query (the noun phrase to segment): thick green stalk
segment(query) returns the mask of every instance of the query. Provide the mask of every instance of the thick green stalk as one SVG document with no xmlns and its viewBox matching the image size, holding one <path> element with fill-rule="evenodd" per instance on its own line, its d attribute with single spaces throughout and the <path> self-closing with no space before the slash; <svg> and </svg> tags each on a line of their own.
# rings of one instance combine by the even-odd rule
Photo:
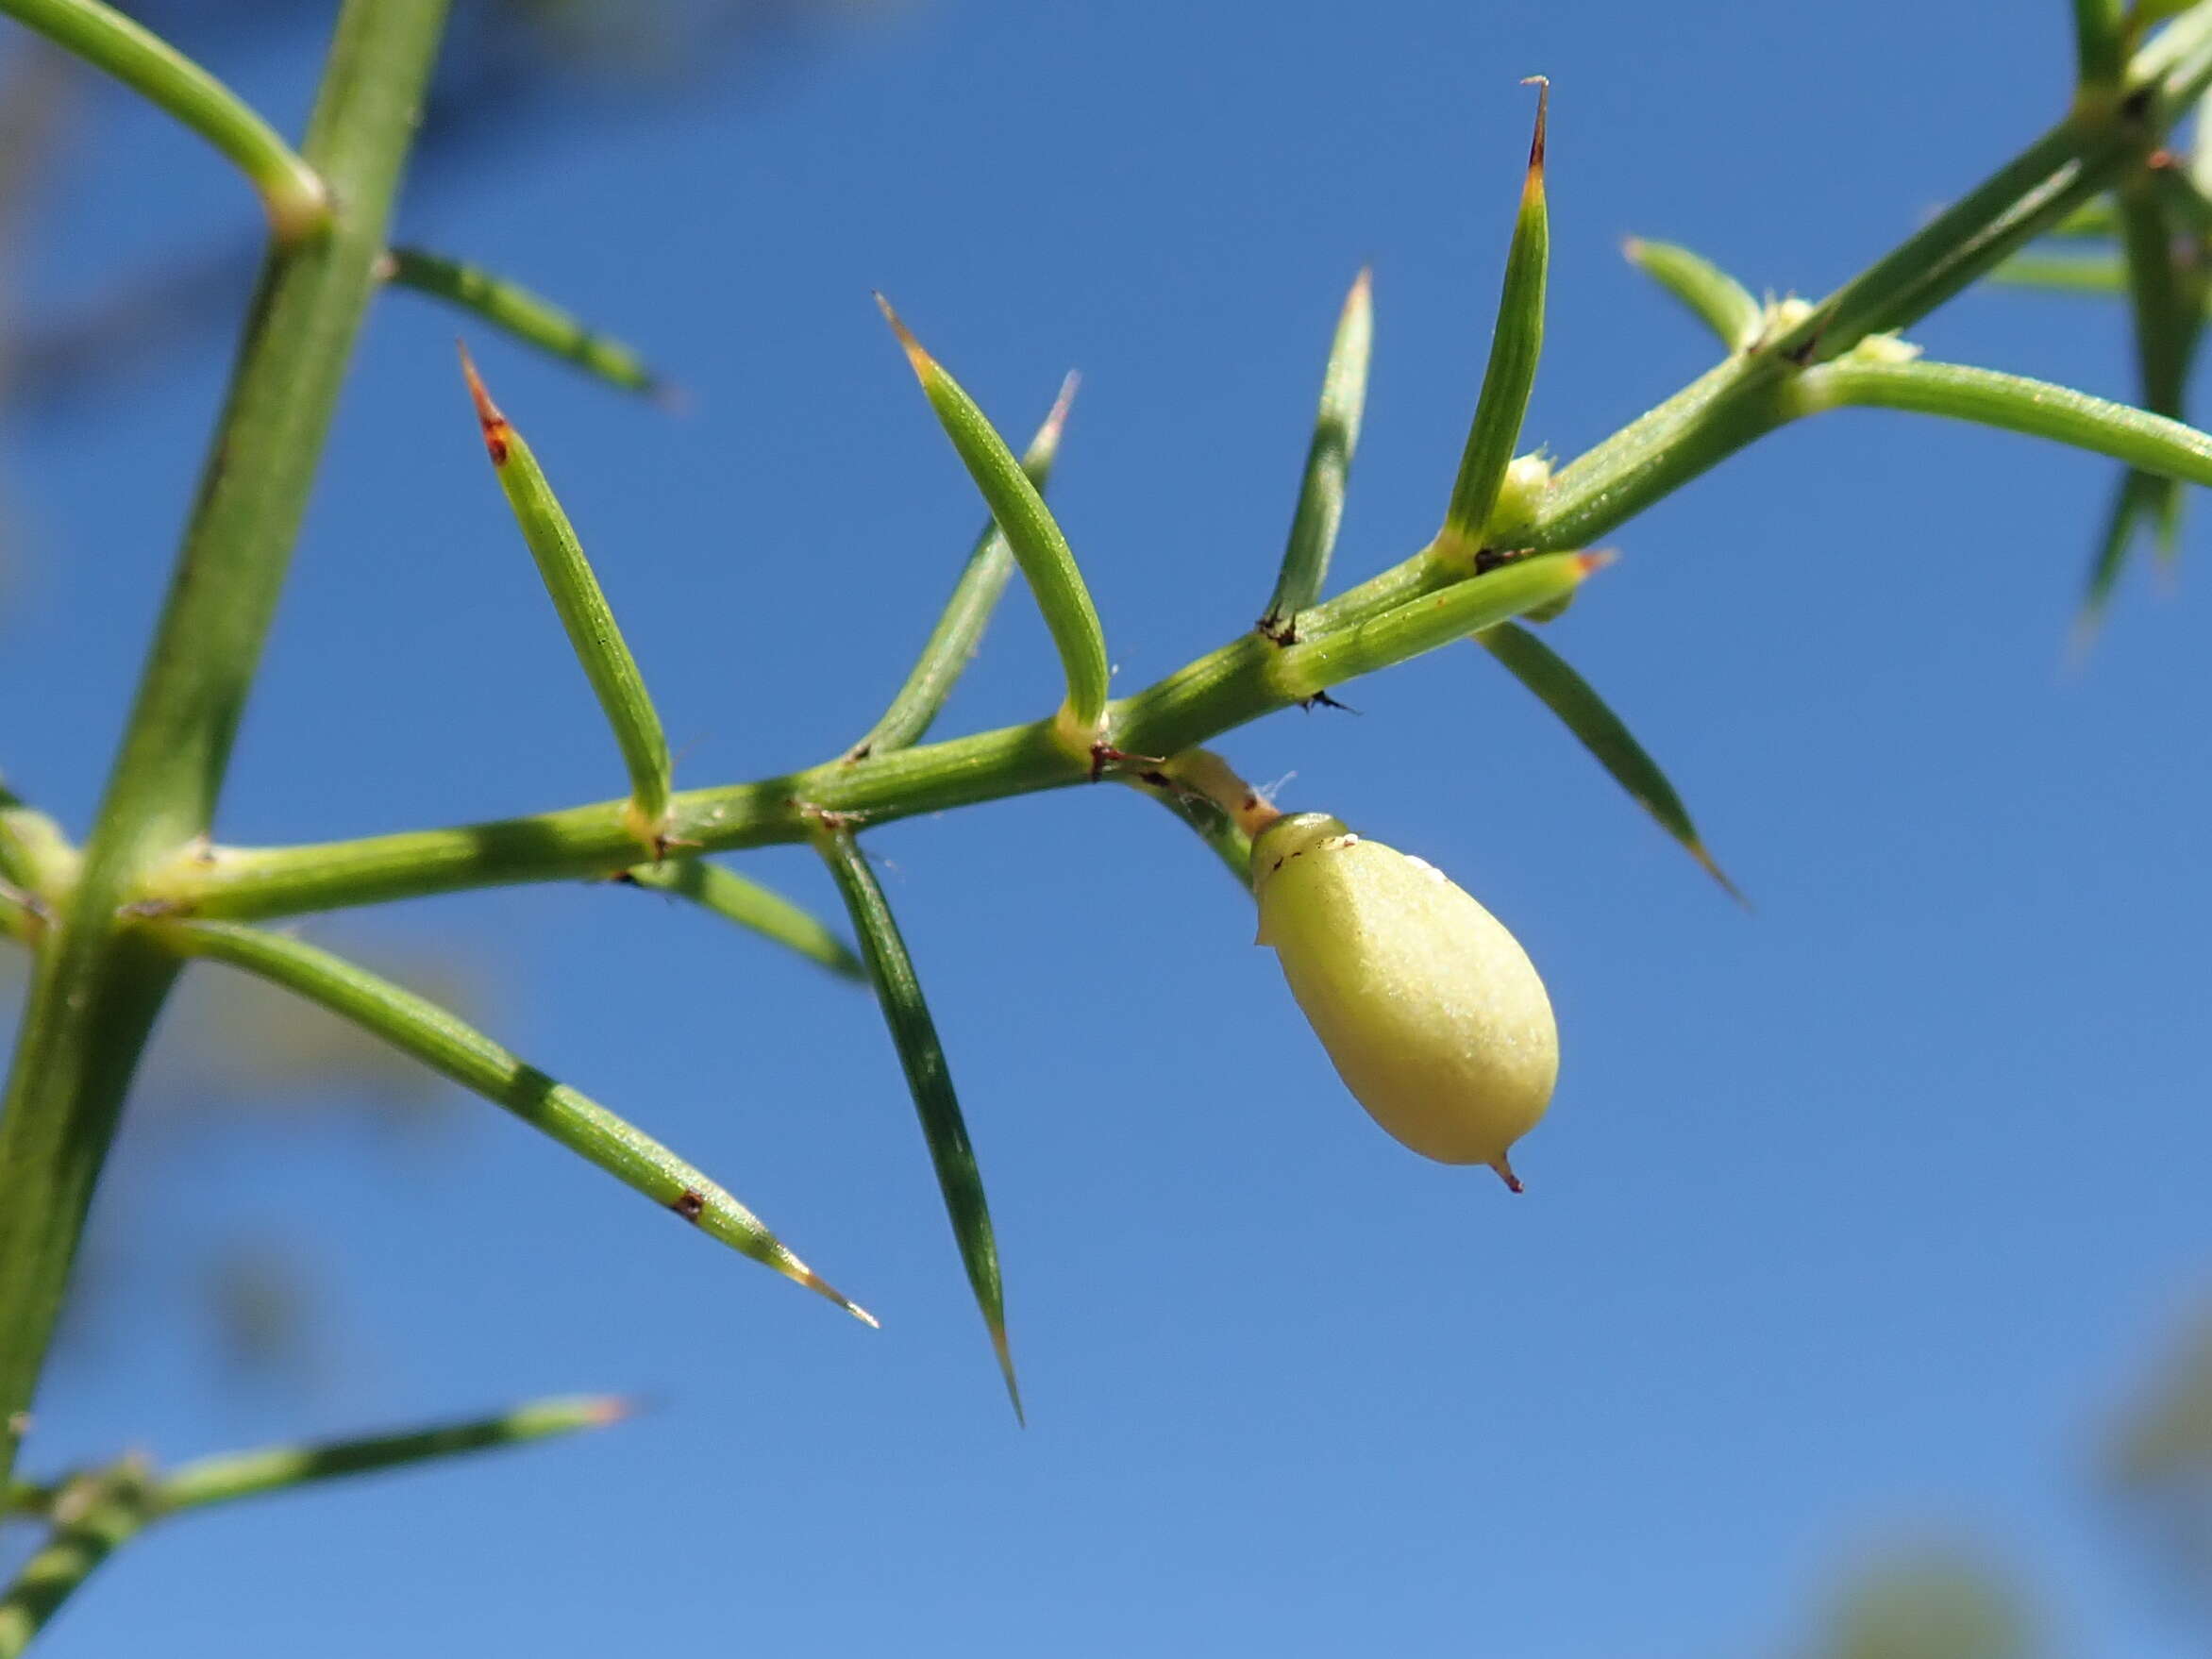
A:
<svg viewBox="0 0 2212 1659">
<path fill-rule="evenodd" d="M 125 914 L 145 875 L 206 834 L 353 344 L 374 285 L 391 208 L 444 19 L 445 0 L 346 0 L 302 154 L 331 185 L 337 204 L 327 233 L 271 252 L 249 314 L 245 337 L 143 675 L 67 915 L 41 952 L 0 1115 L 0 1481 L 10 1471 L 89 1202 L 140 1053 L 176 971 L 175 963 L 131 936 Z"/>
</svg>

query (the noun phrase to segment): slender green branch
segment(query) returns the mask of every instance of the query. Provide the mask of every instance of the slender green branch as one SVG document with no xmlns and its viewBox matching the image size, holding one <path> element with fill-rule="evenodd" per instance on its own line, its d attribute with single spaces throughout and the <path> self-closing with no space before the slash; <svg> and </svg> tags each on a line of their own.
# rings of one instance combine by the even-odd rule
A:
<svg viewBox="0 0 2212 1659">
<path fill-rule="evenodd" d="M 611 1397 L 578 1397 L 535 1400 L 496 1416 L 364 1438 L 268 1448 L 199 1459 L 157 1479 L 142 1460 L 133 1459 L 49 1486 L 15 1483 L 3 1513 L 46 1517 L 53 1524 L 49 1538 L 0 1599 L 0 1659 L 20 1654 L 63 1603 L 108 1556 L 151 1523 L 174 1515 L 325 1483 L 606 1426 L 628 1416 L 627 1402 Z"/>
<path fill-rule="evenodd" d="M 200 916 L 269 917 L 501 883 L 609 875 L 633 862 L 619 803 L 600 803 L 533 817 L 305 846 L 261 849 L 219 847 L 174 864 L 149 890 L 148 902 Z M 1387 667 L 1569 595 L 1605 561 L 1594 555 L 1527 558 L 1325 635 L 1283 648 L 1250 631 L 1109 711 L 1108 729 L 1116 746 L 1139 755 L 1170 755 L 1349 679 Z M 803 772 L 735 786 L 679 793 L 671 802 L 671 837 L 704 852 L 807 840 L 813 807 L 878 822 L 1093 780 L 1089 761 L 1071 755 L 1048 720 L 895 752 L 854 764 L 834 761 Z"/>
<path fill-rule="evenodd" d="M 616 808 L 604 803 L 519 819 L 281 849 L 214 848 L 207 860 L 173 863 L 147 893 L 204 914 L 256 918 L 503 882 L 611 874 L 628 863 Z M 803 839 L 808 824 L 796 802 L 809 802 L 877 821 L 1085 781 L 1089 769 L 1072 760 L 1042 722 L 815 770 L 675 796 L 673 834 L 712 849 Z M 1545 548 L 1583 547 L 1773 426 L 1804 411 L 1796 361 L 1768 346 L 1719 366 L 1575 461 L 1543 492 L 1528 540 Z M 1349 675 L 1315 674 L 1328 651 L 1373 619 L 1515 576 L 1513 568 L 1466 583 L 1425 552 L 1316 607 L 1301 623 L 1306 639 L 1292 649 L 1269 653 L 1255 635 L 1224 645 L 1137 695 L 1111 705 L 1108 728 L 1118 746 L 1134 753 L 1172 754 L 1292 702 Z M 2107 187 L 2132 155 L 2137 126 L 2122 140 L 2103 127 L 2069 120 L 1956 204 L 1912 244 L 1963 281 L 2068 215 Z M 2135 60 L 2130 85 L 2142 94 L 2131 118 L 2154 126 L 2212 80 L 2212 6 L 2168 28 Z M 1861 316 L 1905 312 L 1906 321 L 1946 297 L 1943 286 L 1908 282 L 1907 271 L 1893 255 L 1846 289 L 1852 307 L 1828 309 L 1829 327 L 1807 360 L 1857 344 L 1835 321 L 1838 309 Z M 1455 637 L 1543 604 L 1528 592 L 1493 615 L 1454 615 Z M 1382 666 L 1374 635 L 1355 672 Z"/>
<path fill-rule="evenodd" d="M 155 1483 L 152 1497 L 161 1515 L 213 1506 L 347 1478 L 609 1426 L 628 1415 L 628 1403 L 615 1397 L 546 1398 L 491 1417 L 342 1441 L 279 1446 L 208 1457 L 181 1465 Z"/>
<path fill-rule="evenodd" d="M 979 648 L 985 628 L 1011 575 L 1014 556 L 995 519 L 985 525 L 953 590 L 904 685 L 876 725 L 846 753 L 848 762 L 911 745 L 925 735 Z M 1047 487 L 1079 380 L 1071 372 L 1018 463 L 1041 496 Z"/>
<path fill-rule="evenodd" d="M 1519 436 L 1542 349 L 1550 245 L 1545 174 L 1549 82 L 1537 76 L 1538 105 L 1514 234 L 1508 252 L 1488 361 L 1436 548 L 1447 560 L 1470 565 L 1484 544 L 1484 533 Z"/>
<path fill-rule="evenodd" d="M 209 142 L 242 171 L 260 197 L 278 243 L 294 243 L 322 229 L 331 217 L 329 193 L 321 176 L 236 93 L 154 33 L 99 0 L 0 0 L 0 9 L 122 82 Z"/>
<path fill-rule="evenodd" d="M 578 539 L 528 444 L 494 402 L 464 346 L 460 357 L 489 459 L 565 631 L 612 731 L 631 781 L 635 836 L 656 858 L 667 849 L 663 828 L 672 779 L 672 760 L 659 714 Z"/>
<path fill-rule="evenodd" d="M 1795 390 L 1801 412 L 1846 407 L 1879 408 L 1948 417 L 2048 439 L 2120 460 L 2143 471 L 2201 485 L 2212 485 L 2212 436 L 2165 417 L 2048 383 L 1978 368 L 1924 361 L 1889 361 L 1853 357 L 1807 372 Z"/>
<path fill-rule="evenodd" d="M 155 1516 L 144 1467 L 139 1460 L 126 1460 L 111 1468 L 83 1477 L 61 1489 L 51 1504 L 52 1526 L 48 1537 L 0 1598 L 0 1659 L 17 1659 L 68 1600 L 114 1550 L 138 1533 Z"/>
<path fill-rule="evenodd" d="M 944 1050 L 909 952 L 876 876 L 846 825 L 834 817 L 816 816 L 814 846 L 837 882 L 866 960 L 868 973 L 899 1058 L 973 1296 L 983 1319 L 1017 1420 L 1025 1416 L 1006 1331 L 1002 1275 L 983 1183 Z"/>
<path fill-rule="evenodd" d="M 2078 80 L 2084 97 L 2109 97 L 2118 87 L 2123 63 L 2126 31 L 2122 0 L 2072 0 Z"/>
<path fill-rule="evenodd" d="M 1060 656 L 1067 693 L 1055 729 L 1070 751 L 1088 756 L 1102 743 L 1101 725 L 1109 692 L 1109 662 L 1099 619 L 1067 543 L 1037 488 L 972 398 L 918 343 L 880 294 L 878 300 L 943 427 L 990 509 L 1022 569 Z"/>
<path fill-rule="evenodd" d="M 699 908 L 771 940 L 845 978 L 865 980 L 865 968 L 847 945 L 814 916 L 778 894 L 703 858 L 690 857 L 631 866 L 615 880 L 683 898 Z"/>
<path fill-rule="evenodd" d="M 653 396 L 666 396 L 666 385 L 629 345 L 588 327 L 572 314 L 521 285 L 477 266 L 417 248 L 393 247 L 378 269 L 385 282 L 441 299 L 498 327 L 512 338 L 560 360 L 566 361 L 620 389 Z"/>
<path fill-rule="evenodd" d="M 203 957 L 254 974 L 317 1004 L 511 1113 L 566 1148 L 730 1248 L 824 1297 L 872 1326 L 876 1320 L 810 1269 L 729 1193 L 653 1138 L 579 1092 L 554 1081 L 441 1007 L 328 952 L 295 939 L 225 923 L 160 923 L 158 935 L 181 956 Z"/>
<path fill-rule="evenodd" d="M 1745 349 L 1757 340 L 1765 324 L 1765 310 L 1753 295 L 1726 272 L 1691 250 L 1676 244 L 1629 237 L 1622 243 L 1624 257 L 1653 278 L 1715 334 L 1730 352 Z"/>
<path fill-rule="evenodd" d="M 1314 604 L 1324 585 L 1342 514 L 1349 476 L 1362 423 L 1373 334 L 1371 273 L 1363 267 L 1343 304 L 1324 375 L 1323 386 L 1290 533 L 1275 588 L 1258 626 L 1261 631 L 1283 644 L 1296 643 L 1299 614 Z"/>
<path fill-rule="evenodd" d="M 310 494 L 352 345 L 375 285 L 374 272 L 445 15 L 445 0 L 345 0 L 302 152 L 329 186 L 336 205 L 327 233 L 274 248 L 267 260 L 159 624 L 64 923 L 40 953 L 0 1113 L 0 1483 L 9 1477 L 82 1224 L 143 1044 L 174 977 L 175 963 L 130 934 L 124 913 L 149 869 L 168 863 L 207 831 Z"/>
</svg>

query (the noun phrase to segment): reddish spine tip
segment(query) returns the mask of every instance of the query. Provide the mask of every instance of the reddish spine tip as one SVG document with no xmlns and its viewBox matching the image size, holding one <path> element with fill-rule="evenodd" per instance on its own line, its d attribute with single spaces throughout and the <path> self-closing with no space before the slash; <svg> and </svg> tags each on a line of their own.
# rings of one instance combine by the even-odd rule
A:
<svg viewBox="0 0 2212 1659">
<path fill-rule="evenodd" d="M 1616 550 L 1598 550 L 1575 554 L 1574 558 L 1578 576 L 1584 578 L 1615 562 L 1620 557 Z"/>
<path fill-rule="evenodd" d="M 462 370 L 479 422 L 488 453 L 494 466 L 504 466 L 509 457 L 511 427 L 492 398 L 464 343 L 457 343 Z"/>
<path fill-rule="evenodd" d="M 634 1401 L 619 1397 L 608 1397 L 593 1403 L 584 1416 L 586 1427 L 607 1427 L 626 1420 L 634 1415 L 637 1409 Z"/>
<path fill-rule="evenodd" d="M 1502 1156 L 1490 1166 L 1496 1171 L 1511 1192 L 1517 1195 L 1523 1194 L 1526 1188 L 1513 1170 L 1508 1160 Z"/>
</svg>

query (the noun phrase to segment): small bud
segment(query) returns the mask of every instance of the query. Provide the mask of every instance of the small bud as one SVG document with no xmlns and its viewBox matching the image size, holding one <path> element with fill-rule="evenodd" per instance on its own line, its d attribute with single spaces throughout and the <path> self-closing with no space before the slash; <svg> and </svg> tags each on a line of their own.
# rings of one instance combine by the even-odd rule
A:
<svg viewBox="0 0 2212 1659">
<path fill-rule="evenodd" d="M 1514 548 L 1526 545 L 1544 496 L 1550 485 L 1552 470 L 1550 461 L 1538 453 L 1517 457 L 1507 465 L 1497 500 L 1483 532 L 1483 544 L 1492 547 Z"/>
<path fill-rule="evenodd" d="M 1386 1131 L 1417 1153 L 1448 1164 L 1489 1165 L 1517 1192 L 1507 1151 L 1543 1116 L 1556 1081 L 1557 1031 L 1544 985 L 1516 939 L 1485 909 L 1430 864 L 1352 833 L 1335 817 L 1306 813 L 1280 819 L 1255 838 L 1252 867 L 1260 917 L 1259 943 L 1275 948 L 1290 988 L 1351 1093 Z"/>
</svg>

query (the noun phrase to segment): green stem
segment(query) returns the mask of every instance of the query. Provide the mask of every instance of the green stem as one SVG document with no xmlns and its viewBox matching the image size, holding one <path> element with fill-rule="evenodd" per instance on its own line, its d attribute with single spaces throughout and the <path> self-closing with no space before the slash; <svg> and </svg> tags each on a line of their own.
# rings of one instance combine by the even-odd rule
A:
<svg viewBox="0 0 2212 1659">
<path fill-rule="evenodd" d="M 312 846 L 266 849 L 223 848 L 176 863 L 150 894 L 165 909 L 205 917 L 269 917 L 500 883 L 608 875 L 635 862 L 619 801 L 525 818 Z M 1174 755 L 1222 731 L 1569 595 L 1600 561 L 1580 556 L 1527 559 L 1336 631 L 1285 647 L 1249 632 L 1135 696 L 1109 706 L 1107 729 L 1114 745 L 1136 755 Z M 1093 780 L 1092 764 L 1068 751 L 1055 721 L 1043 721 L 733 786 L 677 793 L 670 802 L 670 837 L 702 852 L 807 840 L 820 809 L 878 822 Z"/>
<path fill-rule="evenodd" d="M 256 111 L 228 88 L 158 36 L 98 0 L 0 0 L 0 9 L 109 75 L 199 134 L 237 166 L 260 194 L 278 243 L 304 241 L 331 219 L 330 193 L 314 166 L 294 152 Z"/>
<path fill-rule="evenodd" d="M 209 916 L 264 917 L 500 883 L 608 875 L 632 862 L 617 803 L 599 803 L 526 818 L 270 850 L 214 848 L 206 861 L 178 861 L 147 891 L 173 907 Z M 1947 273 L 1944 283 L 1919 283 L 1896 255 L 1880 261 L 1819 311 L 1828 330 L 1797 328 L 1807 360 L 1835 356 L 1876 319 L 1909 321 L 2110 184 L 2132 157 L 2144 126 L 2155 130 L 2212 79 L 2212 5 L 2172 24 L 2134 62 L 2130 83 L 2142 93 L 2119 135 L 2071 117 L 1921 231 L 1908 245 Z M 1083 782 L 1091 774 L 1042 722 L 739 785 L 676 795 L 670 833 L 706 850 L 802 840 L 809 832 L 808 803 L 878 821 Z M 1235 640 L 1107 712 L 1111 741 L 1136 754 L 1173 754 L 1396 658 L 1377 649 L 1377 635 L 1331 673 L 1327 654 L 1369 622 L 1512 574 L 1463 581 L 1427 550 L 1304 614 L 1301 645 L 1279 651 L 1254 634 Z M 1793 383 L 1801 365 L 1769 344 L 1720 365 L 1565 469 L 1546 491 L 1531 539 L 1544 548 L 1582 547 L 1803 408 Z M 1451 620 L 1466 633 L 1517 612 L 1510 609 L 1483 622 L 1455 608 Z"/>
<path fill-rule="evenodd" d="M 0 1659 L 17 1659 L 61 1606 L 115 1550 L 140 1532 L 156 1515 L 142 1465 L 128 1460 L 111 1469 L 83 1477 L 61 1490 L 52 1501 L 53 1525 L 46 1540 L 0 1598 Z"/>
<path fill-rule="evenodd" d="M 444 19 L 445 0 L 345 0 L 303 153 L 331 186 L 338 205 L 327 234 L 272 249 L 248 317 L 245 338 L 141 684 L 67 915 L 40 956 L 0 1115 L 0 1482 L 9 1474 L 88 1206 L 141 1051 L 176 972 L 174 962 L 132 937 L 123 914 L 147 870 L 171 859 L 208 830 L 240 715 L 260 655 L 356 334 L 375 286 L 374 270 Z"/>
</svg>

